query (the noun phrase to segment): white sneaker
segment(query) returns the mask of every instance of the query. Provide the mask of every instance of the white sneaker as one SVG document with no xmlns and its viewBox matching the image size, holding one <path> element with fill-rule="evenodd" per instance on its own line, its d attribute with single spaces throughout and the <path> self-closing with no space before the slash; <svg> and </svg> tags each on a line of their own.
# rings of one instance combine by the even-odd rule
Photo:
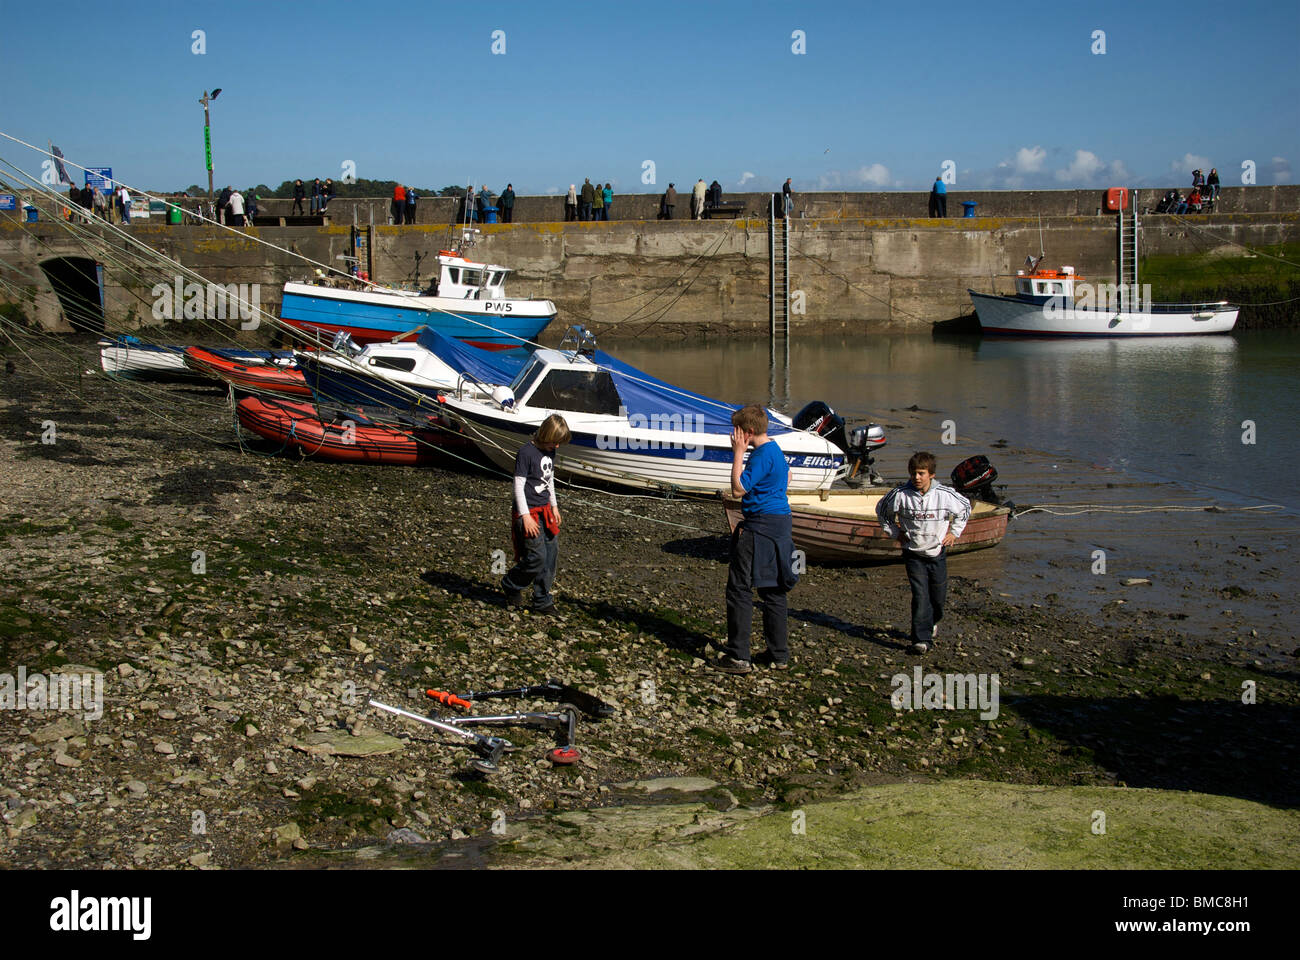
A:
<svg viewBox="0 0 1300 960">
<path fill-rule="evenodd" d="M 931 642 L 933 643 L 937 638 L 937 624 L 932 626 L 932 637 Z"/>
</svg>

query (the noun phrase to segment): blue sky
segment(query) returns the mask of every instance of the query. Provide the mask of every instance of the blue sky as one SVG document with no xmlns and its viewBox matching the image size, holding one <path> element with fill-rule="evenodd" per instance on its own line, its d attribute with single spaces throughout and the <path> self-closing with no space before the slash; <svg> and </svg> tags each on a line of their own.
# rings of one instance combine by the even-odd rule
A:
<svg viewBox="0 0 1300 960">
<path fill-rule="evenodd" d="M 1300 4 L 1292 2 L 988 3 L 755 2 L 557 3 L 229 2 L 59 3 L 55 8 L 3 0 L 6 41 L 0 79 L 0 131 L 44 146 L 50 139 L 78 164 L 112 166 L 117 177 L 139 188 L 167 190 L 205 182 L 201 93 L 216 86 L 224 90 L 211 109 L 217 185 L 278 184 L 286 178 L 340 177 L 350 160 L 359 176 L 436 187 L 473 181 L 528 194 L 561 191 L 587 177 L 612 182 L 619 193 L 653 192 L 716 177 L 727 190 L 776 188 L 789 176 L 797 189 L 926 189 L 950 160 L 958 189 L 1186 186 L 1192 168 L 1217 166 L 1225 184 L 1238 184 L 1248 162 L 1258 184 L 1291 183 L 1300 157 Z M 35 170 L 42 158 L 0 139 L 0 157 Z M 202 30 L 206 53 L 195 54 L 195 30 Z M 504 32 L 504 53 L 492 53 L 497 30 Z"/>
</svg>

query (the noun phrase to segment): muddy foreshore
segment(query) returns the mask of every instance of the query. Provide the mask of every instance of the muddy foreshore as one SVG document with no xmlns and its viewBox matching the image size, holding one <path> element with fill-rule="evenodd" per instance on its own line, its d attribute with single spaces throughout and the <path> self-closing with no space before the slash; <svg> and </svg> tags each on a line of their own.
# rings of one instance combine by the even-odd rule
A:
<svg viewBox="0 0 1300 960">
<path fill-rule="evenodd" d="M 725 520 L 717 502 L 631 498 L 564 488 L 557 617 L 507 609 L 495 587 L 494 551 L 507 550 L 508 480 L 452 462 L 445 468 L 365 468 L 314 462 L 240 449 L 224 390 L 201 386 L 116 383 L 76 373 L 96 366 L 93 344 L 50 342 L 7 347 L 0 389 L 0 673 L 104 672 L 103 717 L 16 708 L 0 711 L 0 865 L 11 867 L 231 867 L 327 863 L 331 853 L 411 839 L 429 841 L 420 862 L 434 862 L 464 836 L 483 838 L 482 863 L 493 863 L 493 826 L 550 813 L 641 802 L 645 794 L 628 784 L 658 777 L 706 777 L 718 784 L 699 796 L 720 810 L 796 806 L 871 784 L 942 779 L 1163 788 L 1221 794 L 1288 808 L 1299 804 L 1295 643 L 1264 634 L 1224 645 L 1180 633 L 1167 614 L 1131 608 L 1123 624 L 1097 625 L 1088 614 L 1052 602 L 1012 604 L 954 560 L 942 644 L 924 661 L 906 654 L 908 591 L 901 567 L 811 567 L 790 598 L 793 670 L 728 677 L 706 669 L 702 660 L 724 634 Z M 365 707 L 368 696 L 426 713 L 425 686 L 459 691 L 537 683 L 553 676 L 616 703 L 616 717 L 578 726 L 579 764 L 552 768 L 543 732 L 507 731 L 516 747 L 490 779 L 466 772 L 467 750 L 432 731 Z M 926 672 L 1000 675 L 1001 701 L 996 720 L 972 710 L 893 710 L 891 677 L 921 664 Z"/>
</svg>

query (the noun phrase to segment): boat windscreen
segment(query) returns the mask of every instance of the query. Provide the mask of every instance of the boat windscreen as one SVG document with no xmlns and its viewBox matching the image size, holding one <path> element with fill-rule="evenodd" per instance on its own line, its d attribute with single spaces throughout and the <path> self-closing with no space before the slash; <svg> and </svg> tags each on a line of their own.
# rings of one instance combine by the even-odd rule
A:
<svg viewBox="0 0 1300 960">
<path fill-rule="evenodd" d="M 741 406 L 722 402 L 662 381 L 598 350 L 594 353 L 596 362 L 611 373 L 615 385 L 629 415 L 644 416 L 650 423 L 677 422 L 685 416 L 692 419 L 686 420 L 702 432 L 713 433 L 731 433 L 731 414 Z M 769 409 L 769 436 L 793 432 L 775 418 L 774 412 Z"/>
<path fill-rule="evenodd" d="M 433 353 L 459 373 L 468 374 L 483 384 L 510 385 L 522 368 L 526 358 L 501 355 L 470 346 L 433 330 L 424 330 L 416 337 L 416 343 Z"/>
</svg>

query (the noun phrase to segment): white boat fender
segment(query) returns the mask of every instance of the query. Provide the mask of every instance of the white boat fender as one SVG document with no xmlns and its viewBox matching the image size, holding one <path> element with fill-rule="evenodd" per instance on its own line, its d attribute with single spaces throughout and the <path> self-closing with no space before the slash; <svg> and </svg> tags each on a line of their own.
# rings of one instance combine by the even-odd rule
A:
<svg viewBox="0 0 1300 960">
<path fill-rule="evenodd" d="M 492 391 L 492 399 L 503 409 L 513 409 L 515 402 L 515 397 L 512 390 L 506 386 L 497 386 Z"/>
</svg>

